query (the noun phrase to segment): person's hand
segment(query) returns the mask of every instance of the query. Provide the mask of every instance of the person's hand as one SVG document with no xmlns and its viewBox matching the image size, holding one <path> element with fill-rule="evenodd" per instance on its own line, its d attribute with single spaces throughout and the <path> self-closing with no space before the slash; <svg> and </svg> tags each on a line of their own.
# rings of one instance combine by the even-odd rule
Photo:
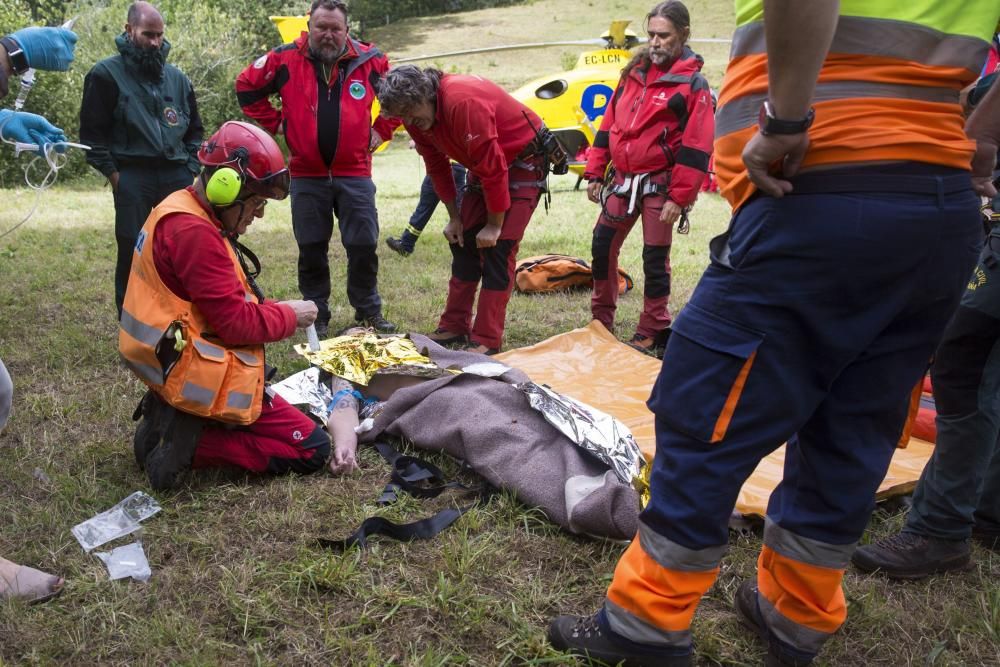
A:
<svg viewBox="0 0 1000 667">
<path fill-rule="evenodd" d="M 328 465 L 331 473 L 336 476 L 359 470 L 356 460 L 356 439 L 351 439 L 343 438 L 341 442 L 336 442 Z"/>
<path fill-rule="evenodd" d="M 793 190 L 792 184 L 787 179 L 792 177 L 799 171 L 809 145 L 808 133 L 789 135 L 762 135 L 758 131 L 746 145 L 741 155 L 750 179 L 765 194 L 779 198 Z M 770 173 L 771 166 L 780 161 L 780 178 Z"/>
<path fill-rule="evenodd" d="M 304 328 L 314 323 L 318 314 L 318 309 L 316 305 L 313 301 L 299 300 L 289 300 L 278 302 L 292 308 L 296 316 L 296 326 L 299 328 Z"/>
<path fill-rule="evenodd" d="M 596 203 L 600 203 L 600 194 L 602 186 L 602 182 L 598 181 L 590 181 L 587 186 L 587 196 L 590 201 Z"/>
<path fill-rule="evenodd" d="M 682 208 L 672 200 L 668 199 L 664 204 L 659 217 L 659 221 L 664 224 L 671 227 L 679 218 L 682 212 Z"/>
<path fill-rule="evenodd" d="M 979 195 L 992 198 L 998 193 L 993 184 L 993 173 L 996 162 L 998 149 L 997 144 L 979 138 L 971 165 L 973 187 Z"/>
<path fill-rule="evenodd" d="M 60 71 L 67 71 L 74 58 L 74 51 L 78 36 L 69 29 L 60 27 L 29 27 L 17 31 L 10 35 L 21 47 L 30 67 L 43 70 Z"/>
<path fill-rule="evenodd" d="M 460 218 L 450 218 L 443 231 L 444 235 L 450 244 L 457 244 L 461 247 L 464 247 L 462 223 Z"/>
<path fill-rule="evenodd" d="M 384 141 L 380 134 L 372 128 L 370 132 L 369 148 L 369 152 L 374 152 L 381 146 Z"/>
<path fill-rule="evenodd" d="M 37 154 L 44 156 L 44 145 L 65 142 L 66 138 L 61 129 L 54 126 L 42 116 L 26 112 L 16 112 L 6 109 L 0 111 L 0 134 L 4 140 L 38 145 Z"/>
<path fill-rule="evenodd" d="M 485 248 L 494 247 L 500 235 L 502 227 L 497 225 L 487 225 L 476 235 L 476 244 L 477 248 Z"/>
</svg>

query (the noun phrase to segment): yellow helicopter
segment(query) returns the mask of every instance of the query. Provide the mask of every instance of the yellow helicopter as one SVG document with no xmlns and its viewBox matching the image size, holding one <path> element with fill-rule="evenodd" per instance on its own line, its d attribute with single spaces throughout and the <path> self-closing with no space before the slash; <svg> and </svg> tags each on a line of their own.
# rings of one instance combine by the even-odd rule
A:
<svg viewBox="0 0 1000 667">
<path fill-rule="evenodd" d="M 593 141 L 622 70 L 632 56 L 631 49 L 645 41 L 628 28 L 631 20 L 614 20 L 601 38 L 561 41 L 513 44 L 415 56 L 392 60 L 393 64 L 426 60 L 440 60 L 464 55 L 555 46 L 596 46 L 600 48 L 582 52 L 571 70 L 543 76 L 526 83 L 510 94 L 536 112 L 547 126 L 559 139 L 570 158 L 570 169 L 581 178 L 586 164 L 586 153 Z M 294 41 L 307 27 L 307 16 L 293 17 L 271 17 L 285 42 Z M 728 39 L 703 38 L 689 40 L 695 42 L 730 43 Z"/>
</svg>

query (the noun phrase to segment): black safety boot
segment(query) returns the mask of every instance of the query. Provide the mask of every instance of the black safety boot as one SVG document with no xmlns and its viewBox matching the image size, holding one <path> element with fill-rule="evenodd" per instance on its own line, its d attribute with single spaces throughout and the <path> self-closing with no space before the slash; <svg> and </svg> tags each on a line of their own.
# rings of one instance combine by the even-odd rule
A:
<svg viewBox="0 0 1000 667">
<path fill-rule="evenodd" d="M 142 470 L 149 452 L 160 442 L 160 431 L 158 423 L 159 415 L 159 408 L 163 404 L 152 390 L 147 390 L 133 414 L 133 420 L 139 421 L 133 440 L 133 449 L 136 462 Z"/>
<path fill-rule="evenodd" d="M 383 317 L 382 313 L 378 313 L 368 316 L 363 316 L 356 314 L 355 320 L 359 325 L 371 328 L 380 333 L 393 333 L 397 331 L 397 326 Z"/>
<path fill-rule="evenodd" d="M 163 406 L 163 412 L 169 411 L 173 413 L 163 418 L 160 423 L 164 433 L 157 446 L 150 450 L 145 459 L 145 470 L 153 490 L 167 490 L 174 487 L 180 474 L 190 468 L 194 458 L 195 450 L 206 420 L 200 417 L 194 416 L 168 406 Z"/>
<path fill-rule="evenodd" d="M 738 617 L 742 624 L 752 631 L 768 648 L 768 653 L 764 663 L 766 667 L 804 667 L 812 663 L 812 659 L 790 655 L 781 649 L 780 645 L 771 640 L 764 621 L 761 616 L 758 601 L 758 590 L 755 581 L 746 580 L 740 585 L 734 597 L 734 607 Z"/>
<path fill-rule="evenodd" d="M 630 341 L 626 344 L 639 351 L 654 357 L 662 359 L 667 340 L 672 330 L 668 328 L 651 337 L 645 336 L 638 333 L 634 334 Z"/>
<path fill-rule="evenodd" d="M 407 257 L 412 254 L 414 247 L 413 243 L 407 244 L 406 241 L 406 236 L 405 233 L 403 238 L 398 239 L 394 237 L 387 237 L 386 242 L 387 246 L 402 257 Z"/>
<path fill-rule="evenodd" d="M 601 664 L 614 665 L 625 667 L 686 667 L 692 664 L 692 654 L 672 655 L 650 646 L 649 652 L 623 646 L 615 641 L 604 633 L 595 615 L 586 617 L 564 615 L 556 618 L 549 624 L 548 637 L 550 644 L 557 649 Z"/>
<path fill-rule="evenodd" d="M 872 544 L 860 546 L 852 556 L 852 562 L 856 568 L 864 572 L 879 572 L 892 579 L 919 579 L 937 573 L 968 569 L 972 566 L 971 551 L 968 540 L 946 540 L 931 538 L 914 533 L 903 532 L 883 538 Z"/>
<path fill-rule="evenodd" d="M 324 322 L 316 321 L 314 324 L 316 331 L 318 339 L 323 340 L 327 338 L 329 334 L 329 325 L 328 321 Z"/>
<path fill-rule="evenodd" d="M 996 551 L 1000 551 L 1000 530 L 990 527 L 986 527 L 976 522 L 973 526 L 971 535 L 972 539 L 978 542 L 985 548 Z"/>
</svg>

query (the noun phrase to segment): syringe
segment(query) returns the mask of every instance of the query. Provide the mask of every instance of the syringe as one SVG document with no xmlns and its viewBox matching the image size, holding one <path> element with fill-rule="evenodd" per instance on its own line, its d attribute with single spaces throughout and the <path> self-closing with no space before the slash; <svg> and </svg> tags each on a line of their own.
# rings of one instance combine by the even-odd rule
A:
<svg viewBox="0 0 1000 667">
<path fill-rule="evenodd" d="M 20 76 L 20 89 L 17 98 L 15 99 L 14 106 L 15 111 L 21 111 L 34 84 L 35 80 L 35 69 L 29 68 Z M 61 27 L 71 31 L 78 17 L 74 17 L 64 23 Z"/>
</svg>

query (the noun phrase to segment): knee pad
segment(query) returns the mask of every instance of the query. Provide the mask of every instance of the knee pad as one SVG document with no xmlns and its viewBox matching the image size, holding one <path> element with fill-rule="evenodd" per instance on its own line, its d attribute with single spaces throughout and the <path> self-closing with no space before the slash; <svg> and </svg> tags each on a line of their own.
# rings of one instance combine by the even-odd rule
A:
<svg viewBox="0 0 1000 667">
<path fill-rule="evenodd" d="M 611 246 L 617 230 L 615 228 L 601 224 L 597 224 L 593 230 L 592 243 L 592 272 L 595 280 L 609 280 L 609 259 L 611 251 Z"/>
<path fill-rule="evenodd" d="M 482 269 L 479 254 L 475 247 L 475 238 L 473 237 L 471 245 L 468 238 L 464 239 L 465 247 L 461 247 L 454 243 L 450 247 L 452 254 L 452 276 L 463 282 L 478 282 L 482 276 Z"/>
<path fill-rule="evenodd" d="M 658 246 L 644 245 L 642 255 L 645 280 L 644 287 L 644 296 L 650 298 L 660 298 L 670 295 L 670 274 L 667 270 L 666 265 L 670 250 L 670 246 Z"/>
<path fill-rule="evenodd" d="M 486 249 L 483 266 L 482 288 L 500 291 L 506 291 L 510 284 L 510 278 L 509 259 L 516 241 L 511 239 L 501 239 L 496 242 L 496 246 L 490 249 Z"/>
</svg>

